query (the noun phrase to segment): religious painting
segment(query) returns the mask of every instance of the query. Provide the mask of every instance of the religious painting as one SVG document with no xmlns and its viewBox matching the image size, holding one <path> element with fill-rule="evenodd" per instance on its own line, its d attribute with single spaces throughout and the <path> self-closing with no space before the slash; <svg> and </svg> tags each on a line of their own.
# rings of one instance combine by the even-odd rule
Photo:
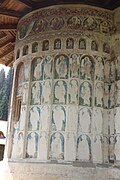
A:
<svg viewBox="0 0 120 180">
<path fill-rule="evenodd" d="M 91 131 L 91 113 L 90 109 L 86 108 L 82 108 L 81 110 L 80 108 L 78 119 L 78 133 L 90 133 Z"/>
<path fill-rule="evenodd" d="M 89 136 L 84 134 L 85 135 L 80 135 L 77 140 L 77 156 L 76 160 L 83 161 L 90 161 L 91 159 L 91 141 Z"/>
<path fill-rule="evenodd" d="M 109 99 L 110 97 L 109 102 L 109 108 L 114 108 L 115 102 L 115 84 L 111 84 L 110 86 L 109 84 L 109 94 L 110 96 Z M 116 98 L 119 99 L 119 97 Z"/>
<path fill-rule="evenodd" d="M 53 159 L 57 160 L 62 159 L 64 159 L 64 136 L 60 133 L 56 132 L 58 133 L 54 133 L 51 135 L 50 142 L 50 158 Z"/>
<path fill-rule="evenodd" d="M 53 57 L 51 56 L 45 56 L 43 59 L 43 64 L 44 68 L 43 73 L 43 78 L 46 79 L 51 79 L 52 77 L 52 69 L 53 61 Z"/>
<path fill-rule="evenodd" d="M 76 54 L 72 54 L 70 57 L 70 77 L 73 78 L 78 78 L 79 76 L 79 56 Z"/>
<path fill-rule="evenodd" d="M 24 81 L 24 66 L 22 62 L 19 66 L 18 64 L 17 73 L 16 72 L 17 76 L 17 86 L 16 95 L 19 96 L 17 95 L 22 95 L 22 84 Z"/>
<path fill-rule="evenodd" d="M 87 55 L 86 55 L 82 57 L 80 61 L 80 78 L 86 80 L 93 80 L 94 76 L 94 68 L 93 61 L 91 57 Z"/>
<path fill-rule="evenodd" d="M 49 81 L 44 81 L 42 84 L 42 103 L 46 104 L 47 102 L 49 104 L 51 101 L 51 82 Z"/>
<path fill-rule="evenodd" d="M 70 82 L 69 87 L 69 103 L 72 104 L 78 104 L 78 88 L 79 90 L 78 85 L 78 81 L 76 79 L 72 79 Z"/>
<path fill-rule="evenodd" d="M 43 32 L 47 30 L 48 23 L 47 22 L 45 19 L 43 19 L 39 18 L 41 19 L 35 21 L 34 24 L 33 28 L 31 29 L 36 33 Z"/>
<path fill-rule="evenodd" d="M 34 53 L 38 52 L 38 43 L 36 42 L 35 41 L 32 45 L 32 53 Z"/>
<path fill-rule="evenodd" d="M 104 79 L 104 62 L 102 58 L 103 57 L 98 56 L 96 60 L 95 69 L 95 79 L 101 81 L 105 80 Z M 107 68 L 107 67 L 106 66 L 106 68 Z M 108 76 L 108 75 L 107 74 L 107 76 Z"/>
<path fill-rule="evenodd" d="M 115 125 L 115 133 L 120 133 L 120 108 L 118 106 L 115 110 L 115 115 L 114 119 Z"/>
<path fill-rule="evenodd" d="M 63 28 L 64 24 L 64 21 L 62 17 L 55 17 L 51 20 L 50 25 L 51 29 L 56 30 L 61 30 L 59 29 Z"/>
<path fill-rule="evenodd" d="M 31 105 L 34 104 L 41 104 L 42 88 L 42 87 L 41 83 L 37 82 L 33 84 L 31 88 Z"/>
<path fill-rule="evenodd" d="M 100 31 L 103 33 L 109 33 L 111 28 L 110 24 L 106 21 L 102 21 L 100 25 Z"/>
<path fill-rule="evenodd" d="M 31 74 L 32 72 L 32 81 L 36 81 L 44 79 L 43 78 L 43 61 L 42 57 L 37 57 L 39 58 L 35 58 L 32 62 L 31 72 L 32 70 Z"/>
<path fill-rule="evenodd" d="M 105 81 L 106 82 L 110 82 L 110 61 L 108 59 L 105 63 L 104 69 Z"/>
<path fill-rule="evenodd" d="M 67 83 L 64 81 L 60 80 L 56 82 L 54 86 L 54 101 L 52 101 L 56 104 L 66 104 L 67 102 Z"/>
<path fill-rule="evenodd" d="M 114 149 L 115 147 L 115 139 L 114 135 L 111 135 L 109 139 L 109 161 L 110 163 L 114 163 L 115 161 Z"/>
<path fill-rule="evenodd" d="M 113 82 L 115 81 L 115 63 L 116 62 L 112 61 L 110 63 L 110 81 Z"/>
<path fill-rule="evenodd" d="M 28 45 L 25 45 L 23 48 L 22 56 L 23 54 L 23 56 L 28 55 L 28 49 L 29 49 Z"/>
<path fill-rule="evenodd" d="M 40 130 L 44 131 L 48 130 L 50 121 L 50 106 L 46 105 L 44 105 L 41 107 L 40 116 Z"/>
<path fill-rule="evenodd" d="M 66 49 L 73 49 L 74 47 L 74 40 L 72 38 L 68 38 L 66 41 Z"/>
<path fill-rule="evenodd" d="M 76 29 L 80 28 L 81 24 L 81 22 L 80 18 L 76 16 L 73 16 L 69 18 L 67 22 L 68 27 L 72 29 Z"/>
<path fill-rule="evenodd" d="M 27 145 L 26 152 L 27 150 L 26 154 L 26 157 L 29 158 L 37 158 L 38 150 L 38 134 L 35 132 L 30 132 L 32 133 L 28 134 L 27 141 Z"/>
<path fill-rule="evenodd" d="M 93 153 L 93 162 L 96 163 L 102 163 L 103 161 L 103 151 L 102 146 L 103 140 L 102 135 L 96 135 L 94 138 Z"/>
<path fill-rule="evenodd" d="M 18 135 L 19 121 L 18 121 L 14 123 L 13 135 L 12 144 L 12 153 L 11 157 L 15 159 L 16 157 L 17 159 L 17 149 Z"/>
<path fill-rule="evenodd" d="M 30 68 L 30 64 L 29 63 L 25 63 L 24 66 L 24 79 L 25 83 L 27 81 L 29 81 Z"/>
<path fill-rule="evenodd" d="M 54 44 L 54 48 L 55 50 L 60 49 L 61 49 L 61 39 L 55 39 Z"/>
<path fill-rule="evenodd" d="M 39 159 L 45 161 L 43 160 L 47 160 L 48 152 L 47 153 L 48 147 L 48 136 L 46 132 L 41 132 L 40 135 L 39 146 L 38 153 L 38 157 Z"/>
<path fill-rule="evenodd" d="M 26 108 L 27 107 L 23 106 L 22 105 L 20 115 L 19 126 L 19 130 L 23 131 L 24 129 L 25 131 L 25 127 L 26 117 Z"/>
<path fill-rule="evenodd" d="M 28 125 L 28 129 L 34 131 L 39 130 L 40 120 L 40 108 L 36 106 L 32 107 L 29 111 L 29 118 Z"/>
<path fill-rule="evenodd" d="M 88 82 L 87 81 L 83 82 L 80 86 L 80 105 L 87 106 L 91 106 L 92 104 L 92 85 Z"/>
<path fill-rule="evenodd" d="M 120 161 L 120 135 L 116 135 L 115 138 L 115 146 L 114 151 L 115 159 L 116 161 Z"/>
<path fill-rule="evenodd" d="M 110 97 L 109 90 L 109 84 L 105 83 L 104 86 L 104 108 L 108 109 L 109 107 L 110 99 L 109 95 Z"/>
<path fill-rule="evenodd" d="M 120 81 L 117 81 L 116 84 L 116 94 L 115 92 L 116 98 L 116 106 L 120 106 Z"/>
<path fill-rule="evenodd" d="M 24 136 L 22 132 L 21 131 L 18 135 L 17 146 L 17 158 L 23 158 L 23 144 Z"/>
<path fill-rule="evenodd" d="M 116 80 L 120 80 L 120 56 L 117 56 L 116 59 L 116 68 L 115 66 L 116 72 Z"/>
<path fill-rule="evenodd" d="M 99 107 L 103 107 L 103 102 L 104 90 L 103 83 L 99 82 L 98 81 L 95 85 L 95 106 Z"/>
<path fill-rule="evenodd" d="M 42 51 L 46 51 L 49 50 L 49 41 L 48 40 L 44 40 L 42 46 Z"/>
<path fill-rule="evenodd" d="M 86 49 L 86 40 L 84 39 L 80 39 L 79 42 L 79 49 L 84 50 Z"/>
<path fill-rule="evenodd" d="M 108 53 L 110 53 L 110 46 L 106 43 L 104 43 L 103 46 L 103 52 Z"/>
<path fill-rule="evenodd" d="M 92 41 L 91 44 L 91 50 L 94 51 L 98 51 L 98 46 L 96 42 L 97 41 Z"/>
<path fill-rule="evenodd" d="M 55 131 L 65 131 L 66 123 L 66 112 L 64 107 L 62 106 L 55 106 L 55 107 L 52 112 L 52 130 Z"/>
<path fill-rule="evenodd" d="M 103 129 L 103 110 L 100 108 L 94 108 L 93 113 L 93 124 L 94 132 L 97 134 L 101 134 Z"/>
<path fill-rule="evenodd" d="M 54 64 L 55 68 L 54 77 L 56 79 L 68 79 L 68 74 L 69 64 L 69 60 L 67 56 L 65 55 L 58 55 L 57 57 L 56 55 L 55 62 L 55 66 Z"/>
<path fill-rule="evenodd" d="M 95 19 L 91 16 L 90 16 L 84 20 L 83 25 L 84 29 L 89 30 L 95 30 L 97 27 L 97 23 Z"/>
<path fill-rule="evenodd" d="M 66 127 L 66 131 L 77 132 L 77 128 L 78 118 L 78 105 L 72 105 L 71 107 L 71 105 L 67 107 L 67 116 Z"/>
<path fill-rule="evenodd" d="M 28 83 L 24 83 L 26 84 L 23 84 L 22 93 L 22 104 L 25 104 L 23 105 L 27 104 L 28 94 Z"/>
</svg>

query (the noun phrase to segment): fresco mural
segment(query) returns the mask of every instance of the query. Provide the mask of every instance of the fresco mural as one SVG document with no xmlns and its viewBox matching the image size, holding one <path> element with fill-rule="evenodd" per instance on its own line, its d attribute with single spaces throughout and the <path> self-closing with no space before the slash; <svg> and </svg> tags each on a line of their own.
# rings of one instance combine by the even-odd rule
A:
<svg viewBox="0 0 120 180">
<path fill-rule="evenodd" d="M 78 78 L 79 76 L 79 56 L 76 54 L 72 54 L 70 58 L 70 77 L 73 78 Z"/>
</svg>

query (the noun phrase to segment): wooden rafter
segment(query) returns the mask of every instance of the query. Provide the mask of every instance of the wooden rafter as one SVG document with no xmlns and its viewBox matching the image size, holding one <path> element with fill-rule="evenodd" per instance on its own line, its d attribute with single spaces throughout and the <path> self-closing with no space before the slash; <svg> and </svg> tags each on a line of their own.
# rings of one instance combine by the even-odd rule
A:
<svg viewBox="0 0 120 180">
<path fill-rule="evenodd" d="M 11 38 L 13 39 L 9 39 L 4 42 L 0 44 L 0 48 L 2 48 L 9 44 L 10 43 L 14 43 L 15 42 L 15 38 Z"/>
<path fill-rule="evenodd" d="M 0 31 L 7 31 L 12 30 L 16 30 L 17 26 L 17 24 L 0 24 Z"/>
<path fill-rule="evenodd" d="M 0 59 L 6 56 L 11 53 L 14 49 L 14 46 L 12 46 L 12 47 L 0 55 Z"/>
<path fill-rule="evenodd" d="M 0 39 L 4 38 L 8 35 L 4 32 L 1 32 L 0 37 Z"/>
<path fill-rule="evenodd" d="M 27 6 L 32 8 L 34 6 L 35 2 L 31 2 L 30 0 L 17 0 Z"/>
<path fill-rule="evenodd" d="M 21 17 L 21 13 L 17 12 L 13 10 L 11 10 L 0 8 L 0 15 L 4 15 L 14 17 L 12 18 L 16 17 L 14 18 L 20 18 Z"/>
</svg>

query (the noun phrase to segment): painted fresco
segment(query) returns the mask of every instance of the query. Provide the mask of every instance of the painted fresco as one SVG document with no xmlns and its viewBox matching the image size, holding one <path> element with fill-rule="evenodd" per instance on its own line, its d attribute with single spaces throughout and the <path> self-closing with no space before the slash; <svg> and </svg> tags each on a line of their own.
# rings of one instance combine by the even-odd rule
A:
<svg viewBox="0 0 120 180">
<path fill-rule="evenodd" d="M 51 101 L 51 82 L 49 81 L 44 81 L 42 85 L 42 103 L 46 104 L 47 102 L 49 104 Z"/>
<path fill-rule="evenodd" d="M 96 42 L 94 41 L 92 41 L 91 44 L 91 50 L 94 51 L 98 51 L 98 46 Z"/>
<path fill-rule="evenodd" d="M 79 76 L 79 56 L 76 54 L 72 54 L 70 58 L 70 77 L 73 78 L 78 78 Z"/>
<path fill-rule="evenodd" d="M 84 50 L 86 49 L 86 40 L 84 39 L 80 39 L 79 42 L 79 49 Z"/>
<path fill-rule="evenodd" d="M 102 163 L 103 162 L 103 158 L 102 145 L 102 140 L 103 142 L 102 137 L 101 135 L 96 135 L 94 138 L 93 152 L 93 162 L 98 163 Z"/>
<path fill-rule="evenodd" d="M 48 23 L 47 22 L 45 19 L 38 19 L 40 20 L 36 20 L 34 23 L 32 30 L 36 33 L 43 32 L 47 30 Z"/>
<path fill-rule="evenodd" d="M 43 64 L 42 57 L 39 57 L 35 59 L 32 61 L 32 69 L 31 67 L 32 71 L 32 80 L 34 81 L 41 80 L 43 77 Z"/>
<path fill-rule="evenodd" d="M 88 30 L 93 30 L 97 27 L 97 23 L 93 17 L 91 16 L 87 18 L 86 18 L 83 23 L 84 28 Z"/>
<path fill-rule="evenodd" d="M 77 128 L 78 116 L 78 106 L 76 105 L 77 106 L 71 105 L 73 106 L 68 106 L 67 113 L 67 117 L 66 122 L 67 120 L 66 124 L 67 122 L 66 127 L 67 131 L 72 132 L 70 131 L 75 132 L 77 132 Z"/>
<path fill-rule="evenodd" d="M 95 106 L 99 107 L 103 107 L 103 100 L 104 92 L 103 83 L 97 82 L 95 85 Z"/>
<path fill-rule="evenodd" d="M 70 82 L 69 89 L 69 103 L 72 104 L 78 104 L 78 81 L 76 79 L 72 79 Z"/>
<path fill-rule="evenodd" d="M 55 79 L 67 79 L 68 77 L 68 72 L 69 64 L 69 60 L 67 56 L 65 55 L 58 55 L 55 59 L 55 73 L 54 71 L 55 74 L 54 75 Z"/>
<path fill-rule="evenodd" d="M 50 158 L 53 159 L 64 159 L 64 136 L 60 133 L 56 133 L 52 134 L 52 135 L 50 139 Z"/>
<path fill-rule="evenodd" d="M 58 30 L 62 28 L 64 25 L 64 21 L 62 17 L 55 17 L 51 20 L 50 25 L 50 27 L 54 30 Z"/>
<path fill-rule="evenodd" d="M 87 56 L 83 56 L 81 59 L 80 64 L 80 78 L 86 80 L 92 80 L 93 78 L 94 72 L 94 68 L 92 60 L 91 62 L 91 57 L 90 57 L 86 55 Z"/>
<path fill-rule="evenodd" d="M 21 131 L 25 130 L 25 126 L 26 118 L 26 107 L 24 106 L 22 106 L 21 109 L 19 123 L 19 128 Z"/>
<path fill-rule="evenodd" d="M 56 50 L 57 49 L 61 49 L 61 39 L 56 39 L 54 42 L 54 49 Z"/>
<path fill-rule="evenodd" d="M 92 104 L 92 85 L 88 82 L 87 81 L 83 82 L 80 86 L 80 105 L 87 106 L 91 106 Z"/>
<path fill-rule="evenodd" d="M 31 108 L 29 114 L 29 119 L 28 126 L 29 130 L 34 130 L 34 131 L 39 129 L 40 121 L 40 108 L 36 106 L 35 106 Z"/>
<path fill-rule="evenodd" d="M 47 153 L 48 145 L 48 136 L 45 132 L 41 132 L 40 135 L 39 145 L 38 156 L 39 159 L 45 161 L 43 160 L 47 160 L 47 159 L 48 153 L 47 155 L 48 151 Z"/>
<path fill-rule="evenodd" d="M 72 38 L 68 38 L 66 41 L 66 49 L 73 49 L 74 47 L 74 40 Z"/>
<path fill-rule="evenodd" d="M 89 136 L 87 135 L 80 135 L 77 140 L 77 160 L 82 161 L 89 161 L 91 158 L 91 141 Z"/>
<path fill-rule="evenodd" d="M 104 79 L 104 63 L 102 57 L 98 56 L 96 60 L 95 71 L 95 79 L 101 81 L 105 80 Z M 107 79 L 109 76 L 110 75 L 107 75 Z M 106 68 L 107 68 L 107 67 L 106 66 Z M 105 68 L 105 70 L 106 70 L 106 69 Z M 106 73 L 106 72 L 105 71 L 105 73 Z"/>
<path fill-rule="evenodd" d="M 41 83 L 37 82 L 33 84 L 31 88 L 31 105 L 34 104 L 41 104 L 42 88 L 42 87 Z"/>
<path fill-rule="evenodd" d="M 23 156 L 23 148 L 24 136 L 22 132 L 21 131 L 18 135 L 17 144 L 17 158 L 22 158 Z"/>
<path fill-rule="evenodd" d="M 103 130 L 103 110 L 99 108 L 94 108 L 93 114 L 94 126 L 94 132 L 98 134 L 101 134 Z"/>
<path fill-rule="evenodd" d="M 116 161 L 120 161 L 120 149 L 119 151 L 120 145 L 120 135 L 116 135 L 115 138 L 115 146 L 114 151 L 115 159 Z"/>
<path fill-rule="evenodd" d="M 45 105 L 41 107 L 40 116 L 40 130 L 44 131 L 48 130 L 50 121 L 50 107 L 47 105 Z"/>
<path fill-rule="evenodd" d="M 35 132 L 31 132 L 33 133 L 28 134 L 27 141 L 27 150 L 26 157 L 29 158 L 37 158 L 38 150 L 38 134 Z"/>
<path fill-rule="evenodd" d="M 69 18 L 67 22 L 68 27 L 72 29 L 76 29 L 80 28 L 81 24 L 81 19 L 79 17 L 75 16 L 74 16 L 70 18 Z"/>
<path fill-rule="evenodd" d="M 57 104 L 66 104 L 67 102 L 67 83 L 65 81 L 59 80 L 61 81 L 57 81 L 54 86 L 54 103 Z"/>
<path fill-rule="evenodd" d="M 52 112 L 52 127 L 53 131 L 65 131 L 66 123 L 66 112 L 64 107 L 62 106 L 55 106 L 55 107 Z"/>
</svg>

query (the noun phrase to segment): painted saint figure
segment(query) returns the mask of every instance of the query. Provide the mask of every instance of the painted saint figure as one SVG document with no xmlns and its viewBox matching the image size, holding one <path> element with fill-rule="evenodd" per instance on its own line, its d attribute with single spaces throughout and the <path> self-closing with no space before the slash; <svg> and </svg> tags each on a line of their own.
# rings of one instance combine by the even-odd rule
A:
<svg viewBox="0 0 120 180">
<path fill-rule="evenodd" d="M 73 79 L 70 81 L 69 94 L 69 102 L 75 104 L 79 103 L 78 102 L 78 84 L 77 80 Z"/>
</svg>

